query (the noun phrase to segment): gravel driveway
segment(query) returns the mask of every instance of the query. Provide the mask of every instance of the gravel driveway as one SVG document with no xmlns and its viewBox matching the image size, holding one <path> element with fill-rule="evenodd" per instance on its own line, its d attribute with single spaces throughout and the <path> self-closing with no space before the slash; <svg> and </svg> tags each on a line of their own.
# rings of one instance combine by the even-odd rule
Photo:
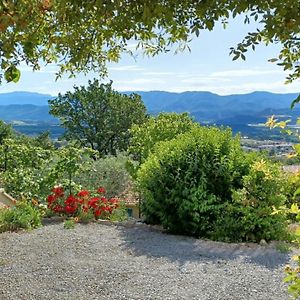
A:
<svg viewBox="0 0 300 300">
<path fill-rule="evenodd" d="M 266 300 L 289 299 L 282 281 L 284 275 L 281 268 L 289 262 L 291 254 L 281 253 L 271 248 L 254 245 L 228 244 L 199 240 L 187 237 L 163 234 L 158 230 L 143 226 L 128 228 L 121 226 L 110 226 L 94 223 L 87 225 L 78 224 L 74 230 L 65 230 L 62 223 L 48 225 L 30 232 L 10 233 L 0 233 L 0 299 L 26 300 L 33 299 L 86 299 L 190 299 L 232 300 L 245 299 Z"/>
</svg>

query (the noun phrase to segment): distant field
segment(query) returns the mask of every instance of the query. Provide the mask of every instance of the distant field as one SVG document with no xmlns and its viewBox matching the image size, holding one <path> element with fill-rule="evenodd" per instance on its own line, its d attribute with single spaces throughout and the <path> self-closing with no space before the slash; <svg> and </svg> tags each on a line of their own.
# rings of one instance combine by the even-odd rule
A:
<svg viewBox="0 0 300 300">
<path fill-rule="evenodd" d="M 52 139 L 56 139 L 60 137 L 64 132 L 65 130 L 57 124 L 53 124 L 41 123 L 43 124 L 38 123 L 36 124 L 32 124 L 20 125 L 14 124 L 13 127 L 15 130 L 21 133 L 31 136 L 36 136 L 43 132 L 48 131 L 50 132 L 50 135 Z"/>
<path fill-rule="evenodd" d="M 232 125 L 217 125 L 220 126 L 231 127 L 234 134 L 240 133 L 242 136 L 246 136 L 250 138 L 261 140 L 279 140 L 292 141 L 290 137 L 279 132 L 281 131 L 275 129 L 271 130 L 267 127 L 255 126 L 249 126 L 242 124 L 234 124 Z M 57 124 L 50 123 L 46 122 L 40 123 L 32 123 L 16 122 L 16 120 L 13 124 L 13 128 L 19 132 L 27 135 L 34 136 L 38 135 L 43 132 L 48 131 L 50 132 L 51 138 L 56 139 L 60 137 L 64 133 L 64 129 Z"/>
</svg>

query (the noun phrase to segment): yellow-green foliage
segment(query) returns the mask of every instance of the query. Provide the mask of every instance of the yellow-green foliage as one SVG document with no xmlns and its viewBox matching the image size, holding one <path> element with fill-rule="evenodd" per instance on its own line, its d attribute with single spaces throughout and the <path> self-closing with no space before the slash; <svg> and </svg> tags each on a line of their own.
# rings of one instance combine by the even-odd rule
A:
<svg viewBox="0 0 300 300">
<path fill-rule="evenodd" d="M 199 124 L 193 121 L 190 116 L 186 113 L 179 114 L 175 113 L 161 113 L 156 117 L 152 117 L 147 120 L 144 124 L 132 126 L 130 131 L 132 136 L 130 142 L 129 153 L 133 155 L 140 163 L 144 162 L 149 155 L 154 149 L 154 148 L 159 142 L 171 140 L 180 134 L 190 131 L 191 129 L 199 127 Z"/>
<path fill-rule="evenodd" d="M 296 172 L 298 173 L 292 173 L 286 174 L 286 193 L 288 201 L 288 205 L 289 203 L 290 205 L 294 203 L 300 204 L 300 172 Z"/>
</svg>

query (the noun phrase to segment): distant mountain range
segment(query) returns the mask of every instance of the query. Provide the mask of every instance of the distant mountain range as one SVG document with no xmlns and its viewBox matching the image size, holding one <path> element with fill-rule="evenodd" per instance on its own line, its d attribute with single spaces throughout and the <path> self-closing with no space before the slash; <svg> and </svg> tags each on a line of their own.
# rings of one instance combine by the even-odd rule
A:
<svg viewBox="0 0 300 300">
<path fill-rule="evenodd" d="M 6 105 L 18 105 L 29 104 L 39 106 L 44 106 L 48 105 L 48 100 L 51 99 L 56 98 L 48 94 L 44 94 L 29 92 L 25 92 L 19 91 L 21 92 L 1 93 L 0 94 L 0 104 L 1 106 Z"/>
<path fill-rule="evenodd" d="M 255 92 L 247 94 L 221 96 L 210 92 L 191 92 L 175 93 L 160 91 L 152 91 L 148 92 L 140 91 L 135 92 L 141 96 L 150 114 L 157 114 L 160 112 L 189 112 L 198 121 L 208 123 L 222 124 L 227 125 L 256 123 L 265 122 L 267 117 L 272 114 L 290 116 L 295 117 L 300 116 L 300 111 L 297 107 L 293 110 L 290 109 L 291 101 L 296 98 L 299 94 L 277 94 L 266 92 Z M 26 92 L 0 93 L 0 119 L 7 121 L 17 120 L 30 121 L 54 122 L 56 119 L 49 115 L 48 100 L 55 97 L 43 94 Z"/>
</svg>

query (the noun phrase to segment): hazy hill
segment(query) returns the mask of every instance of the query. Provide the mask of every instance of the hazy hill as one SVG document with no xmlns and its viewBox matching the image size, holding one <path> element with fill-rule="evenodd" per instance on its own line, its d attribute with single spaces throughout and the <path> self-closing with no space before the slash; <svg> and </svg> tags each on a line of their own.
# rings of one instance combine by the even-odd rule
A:
<svg viewBox="0 0 300 300">
<path fill-rule="evenodd" d="M 53 96 L 47 94 L 43 94 L 30 92 L 13 92 L 9 93 L 1 93 L 0 96 L 0 106 L 4 105 L 21 104 L 30 104 L 39 106 L 43 106 L 48 105 L 48 100 L 54 98 Z"/>
<path fill-rule="evenodd" d="M 160 91 L 141 92 L 135 92 L 140 94 L 149 112 L 155 114 L 162 112 L 182 112 L 187 111 L 191 113 L 198 121 L 230 125 L 234 123 L 237 124 L 257 123 L 259 120 L 264 122 L 267 116 L 274 113 L 278 114 L 299 115 L 299 110 L 291 111 L 289 107 L 292 101 L 299 94 L 275 94 L 267 92 L 256 92 L 248 94 L 222 96 L 208 92 L 191 92 L 175 93 Z M 0 119 L 8 120 L 17 120 L 54 121 L 53 117 L 49 116 L 48 111 L 47 102 L 52 96 L 38 93 L 20 92 L 0 94 Z"/>
<path fill-rule="evenodd" d="M 29 121 L 50 122 L 54 122 L 54 121 L 58 122 L 56 118 L 55 118 L 49 114 L 49 108 L 47 105 L 41 106 L 30 104 L 13 104 L 11 105 L 0 105 L 0 119 L 7 121 L 18 120 Z M 1 100 L 1 95 L 0 98 Z"/>
</svg>

